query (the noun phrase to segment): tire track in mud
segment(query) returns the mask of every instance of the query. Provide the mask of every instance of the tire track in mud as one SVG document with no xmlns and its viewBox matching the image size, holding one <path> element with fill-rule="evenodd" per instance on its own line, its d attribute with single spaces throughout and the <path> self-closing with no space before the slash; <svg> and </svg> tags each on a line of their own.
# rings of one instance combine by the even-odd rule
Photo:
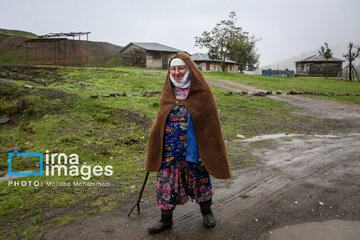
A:
<svg viewBox="0 0 360 240">
<path fill-rule="evenodd" d="M 224 202 L 224 205 L 214 206 L 226 215 L 228 219 L 237 219 L 239 214 L 250 209 L 257 209 L 266 208 L 268 200 L 279 201 L 282 195 L 285 195 L 293 189 L 307 187 L 315 188 L 323 186 L 333 188 L 339 182 L 326 180 L 327 176 L 322 174 L 334 168 L 340 167 L 344 164 L 349 164 L 350 168 L 356 166 L 359 171 L 353 171 L 359 180 L 360 165 L 356 163 L 356 156 L 360 156 L 360 150 L 356 149 L 360 140 L 359 136 L 353 137 L 341 137 L 337 143 L 316 149 L 319 153 L 306 154 L 302 156 L 294 158 L 291 162 L 287 162 L 285 158 L 276 159 L 271 161 L 265 157 L 265 166 L 258 165 L 251 170 L 247 168 L 236 172 L 236 179 L 231 189 L 231 193 L 223 194 L 223 196 L 215 199 L 219 202 Z M 238 198 L 239 194 L 245 194 L 250 197 L 241 200 Z M 344 177 L 341 173 L 333 178 L 338 180 Z M 238 220 L 238 227 L 245 225 L 244 221 Z M 277 156 L 272 154 L 278 150 L 270 150 L 272 158 L 277 158 Z M 217 196 L 222 194 L 223 189 L 217 191 Z M 346 150 L 338 146 L 340 145 L 347 145 Z M 288 149 L 285 148 L 281 151 L 287 151 L 290 147 L 290 143 Z M 304 150 L 299 149 L 298 155 Z M 243 238 L 233 238 L 236 239 L 249 239 L 245 237 Z M 322 139 L 326 145 L 327 139 Z M 311 139 L 306 139 L 306 141 L 311 141 Z M 302 144 L 299 140 L 297 144 Z M 236 211 L 233 210 L 236 205 Z M 258 174 L 254 174 L 255 170 Z M 279 140 L 280 144 L 283 141 Z"/>
<path fill-rule="evenodd" d="M 55 237 L 46 239 L 121 239 L 125 236 L 129 239 L 192 239 L 192 235 L 199 239 L 231 239 L 233 234 L 234 239 L 247 239 L 245 238 L 236 238 L 240 235 L 234 228 L 240 230 L 251 218 L 242 214 L 250 209 L 262 209 L 270 199 L 275 199 L 300 185 L 318 185 L 324 179 L 316 180 L 317 175 L 341 165 L 353 162 L 352 158 L 345 157 L 346 150 L 357 147 L 356 140 L 358 141 L 360 136 L 340 137 L 333 144 L 329 144 L 327 139 L 314 139 L 317 143 L 321 142 L 327 146 L 322 150 L 320 145 L 314 149 L 308 149 L 309 154 L 299 147 L 298 151 L 302 152 L 304 156 L 298 156 L 289 162 L 286 154 L 274 155 L 277 150 L 270 150 L 258 166 L 248 167 L 234 171 L 234 180 L 227 189 L 222 182 L 218 180 L 214 181 L 215 190 L 213 210 L 219 224 L 215 228 L 209 231 L 201 226 L 201 217 L 198 206 L 194 204 L 188 204 L 177 208 L 174 213 L 174 228 L 161 234 L 149 236 L 146 232 L 146 227 L 158 219 L 159 212 L 154 201 L 142 205 L 142 213 L 139 219 L 129 219 L 122 215 L 116 216 L 105 214 L 74 225 L 69 230 L 63 229 Z M 283 153 L 294 147 L 286 141 L 282 146 Z M 314 141 L 307 138 L 296 140 L 298 145 L 305 141 Z M 342 144 L 347 144 L 347 149 L 343 149 L 338 147 Z M 360 156 L 360 149 L 353 154 Z M 321 152 L 316 152 L 319 147 Z M 243 198 L 240 196 L 248 196 Z"/>
<path fill-rule="evenodd" d="M 278 191 L 284 192 L 293 185 L 301 184 L 313 176 L 332 168 L 337 165 L 340 164 L 338 159 L 329 158 L 330 155 L 338 155 L 343 152 L 343 148 L 338 146 L 340 144 L 336 144 L 334 147 L 330 146 L 326 149 L 321 149 L 322 151 L 304 155 L 304 152 L 299 156 L 294 157 L 292 161 L 287 161 L 286 157 L 280 158 L 273 160 L 266 160 L 266 156 L 262 154 L 258 154 L 259 157 L 265 161 L 266 166 L 257 165 L 251 171 L 248 167 L 244 170 L 240 170 L 234 174 L 236 178 L 233 184 L 239 187 L 233 187 L 231 193 L 224 193 L 224 196 L 216 199 L 226 204 L 234 201 L 238 196 L 243 194 L 245 195 L 259 198 L 274 194 Z M 248 208 L 257 203 L 253 201 L 251 204 L 246 202 L 242 204 L 242 207 Z M 268 154 L 272 157 L 277 156 L 277 150 L 273 150 Z M 358 145 L 354 143 L 348 147 L 354 148 Z M 268 174 L 260 174 L 264 172 Z"/>
</svg>

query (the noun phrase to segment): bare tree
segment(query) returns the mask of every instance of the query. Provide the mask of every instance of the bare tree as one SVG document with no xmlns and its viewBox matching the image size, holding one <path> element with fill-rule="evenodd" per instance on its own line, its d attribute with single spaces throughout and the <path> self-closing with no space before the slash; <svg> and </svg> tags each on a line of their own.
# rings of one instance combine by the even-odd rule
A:
<svg viewBox="0 0 360 240">
<path fill-rule="evenodd" d="M 342 72 L 345 71 L 346 76 L 346 80 L 348 75 L 349 79 L 349 81 L 352 81 L 356 73 L 356 75 L 358 79 L 359 82 L 360 80 L 358 74 L 354 66 L 353 67 L 353 62 L 359 57 L 360 53 L 360 48 L 358 45 L 354 51 L 353 52 L 354 44 L 350 42 L 348 47 L 349 49 L 348 53 L 344 54 L 343 55 L 344 58 L 349 62 L 347 66 L 342 70 Z"/>
</svg>

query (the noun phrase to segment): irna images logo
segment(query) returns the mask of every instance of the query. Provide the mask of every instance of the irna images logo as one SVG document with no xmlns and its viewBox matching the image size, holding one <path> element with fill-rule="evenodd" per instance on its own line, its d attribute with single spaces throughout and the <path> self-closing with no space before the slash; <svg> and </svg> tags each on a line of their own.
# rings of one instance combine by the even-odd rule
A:
<svg viewBox="0 0 360 240">
<path fill-rule="evenodd" d="M 93 166 L 79 163 L 79 156 L 74 153 L 69 155 L 69 157 L 64 153 L 54 153 L 50 154 L 48 150 L 46 150 L 45 157 L 45 161 L 43 161 L 43 153 L 19 153 L 16 151 L 13 153 L 9 153 L 8 156 L 9 161 L 8 170 L 9 176 L 43 176 L 45 172 L 45 176 L 80 176 L 84 180 L 89 180 L 93 176 L 99 176 L 103 175 L 108 176 L 113 176 L 113 167 L 110 165 L 106 165 L 105 167 L 98 165 Z M 12 170 L 13 160 L 14 156 L 23 157 L 39 157 L 39 172 L 15 172 Z M 44 163 L 45 165 L 45 170 L 44 167 Z"/>
<path fill-rule="evenodd" d="M 8 175 L 11 176 L 43 176 L 43 153 L 18 153 L 18 151 L 16 149 L 14 153 L 9 153 L 8 156 Z M 19 156 L 20 157 L 30 157 L 28 156 L 35 157 L 39 157 L 40 164 L 39 162 L 39 164 L 40 172 L 13 172 L 12 169 L 12 160 L 15 155 Z"/>
</svg>

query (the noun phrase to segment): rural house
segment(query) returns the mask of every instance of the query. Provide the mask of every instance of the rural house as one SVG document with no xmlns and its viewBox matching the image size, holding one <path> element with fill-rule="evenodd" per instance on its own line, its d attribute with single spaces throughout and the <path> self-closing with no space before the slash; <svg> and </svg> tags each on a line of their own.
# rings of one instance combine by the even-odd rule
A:
<svg viewBox="0 0 360 240">
<path fill-rule="evenodd" d="M 316 54 L 301 60 L 295 62 L 296 68 L 296 75 L 299 76 L 312 76 L 316 77 L 321 76 L 326 76 L 326 72 L 327 72 L 327 76 L 332 77 L 337 77 L 340 72 L 341 72 L 342 68 L 342 63 L 345 61 L 335 58 L 330 58 L 326 60 L 323 55 L 319 54 Z"/>
<path fill-rule="evenodd" d="M 204 53 L 196 53 L 191 55 L 192 60 L 194 61 L 202 72 L 217 71 L 222 71 L 221 64 L 220 60 L 214 60 L 210 59 L 208 54 Z M 234 72 L 238 72 L 238 66 L 236 62 L 226 59 L 225 62 L 225 71 Z"/>
<path fill-rule="evenodd" d="M 142 42 L 131 42 L 120 51 L 120 56 L 124 65 L 131 66 L 135 66 L 147 68 L 152 69 L 168 69 L 168 63 L 172 56 L 177 52 L 181 51 L 181 50 L 167 46 L 158 43 Z"/>
</svg>

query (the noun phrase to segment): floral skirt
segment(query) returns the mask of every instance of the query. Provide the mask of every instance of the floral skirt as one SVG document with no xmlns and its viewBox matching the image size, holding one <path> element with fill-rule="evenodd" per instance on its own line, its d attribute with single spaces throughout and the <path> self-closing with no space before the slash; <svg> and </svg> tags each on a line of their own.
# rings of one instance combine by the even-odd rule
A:
<svg viewBox="0 0 360 240">
<path fill-rule="evenodd" d="M 170 210 L 174 209 L 176 205 L 181 205 L 187 203 L 190 197 L 191 201 L 195 200 L 198 203 L 210 200 L 214 192 L 210 179 L 210 176 L 206 169 L 199 164 L 185 161 L 187 155 L 183 154 L 173 160 L 172 164 L 162 169 L 158 173 L 156 187 L 157 203 L 160 209 L 166 210 Z"/>
</svg>

